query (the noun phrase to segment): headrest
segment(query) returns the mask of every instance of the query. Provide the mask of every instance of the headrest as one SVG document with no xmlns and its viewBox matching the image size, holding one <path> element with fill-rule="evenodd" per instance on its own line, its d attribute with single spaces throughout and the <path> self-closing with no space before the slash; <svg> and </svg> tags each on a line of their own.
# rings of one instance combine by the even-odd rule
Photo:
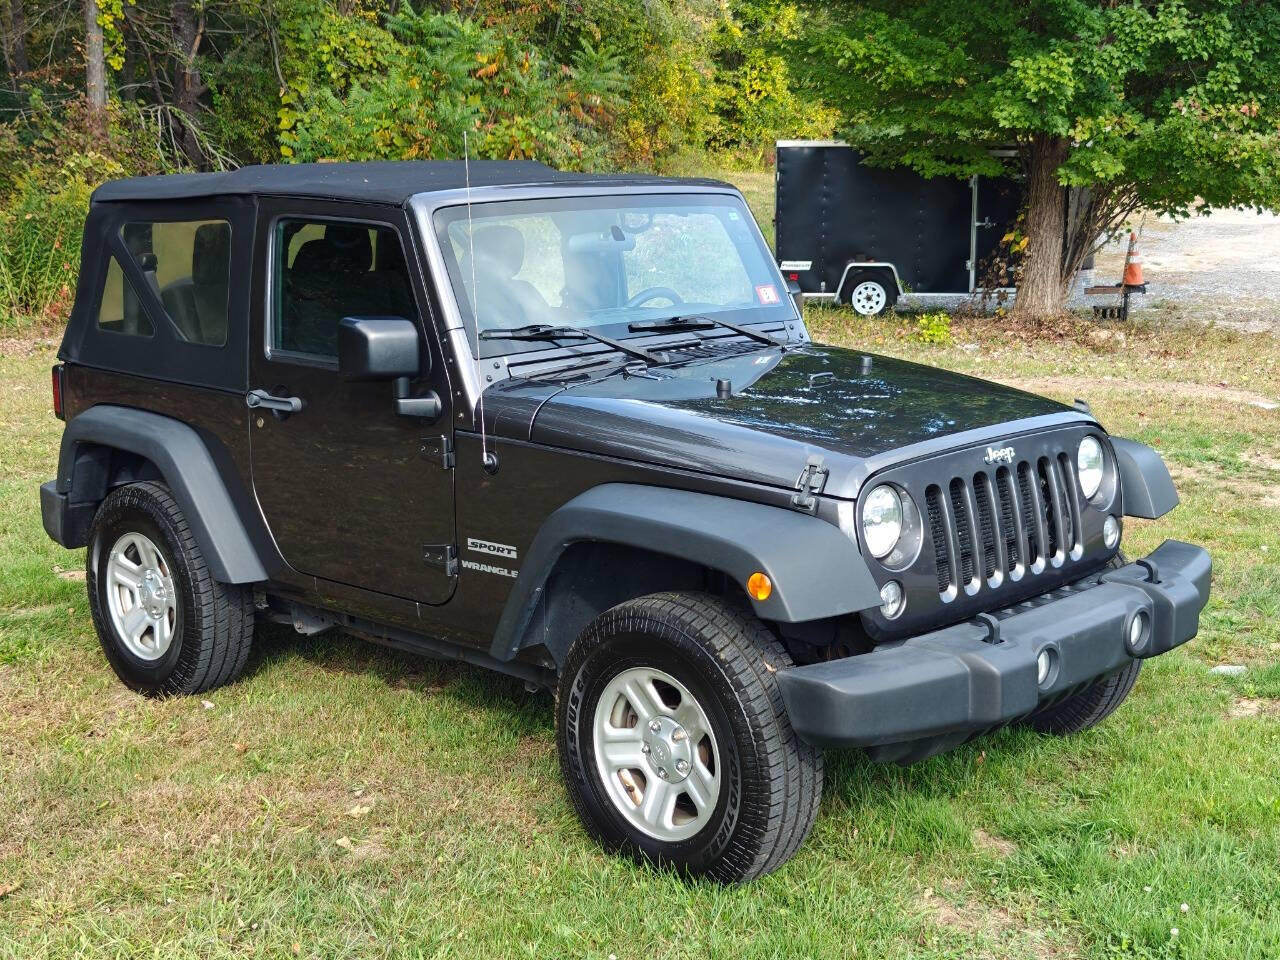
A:
<svg viewBox="0 0 1280 960">
<path fill-rule="evenodd" d="M 193 281 L 198 284 L 227 284 L 229 277 L 230 241 L 230 225 L 224 222 L 203 223 L 196 229 L 193 240 L 192 267 Z"/>
<path fill-rule="evenodd" d="M 335 269 L 356 272 L 368 271 L 372 265 L 372 246 L 368 228 L 359 225 L 330 223 L 325 228 L 324 239 L 333 246 L 337 260 L 331 265 Z"/>
<path fill-rule="evenodd" d="M 522 233 L 514 227 L 503 225 L 484 226 L 474 232 L 475 259 L 477 267 L 486 267 L 505 278 L 513 278 L 520 271 L 524 258 L 524 238 Z"/>
<path fill-rule="evenodd" d="M 296 275 L 314 273 L 327 273 L 334 259 L 338 256 L 336 249 L 328 239 L 320 238 L 304 242 L 295 255 L 289 273 Z"/>
</svg>

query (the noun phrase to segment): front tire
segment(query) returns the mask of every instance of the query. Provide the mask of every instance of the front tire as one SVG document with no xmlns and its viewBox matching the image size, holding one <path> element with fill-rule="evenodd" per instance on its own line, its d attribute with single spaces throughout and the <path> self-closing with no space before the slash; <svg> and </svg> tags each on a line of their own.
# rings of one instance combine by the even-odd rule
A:
<svg viewBox="0 0 1280 960">
<path fill-rule="evenodd" d="M 1110 675 L 1103 677 L 1081 691 L 1054 705 L 1027 718 L 1023 724 L 1039 732 L 1054 735 L 1070 735 L 1091 728 L 1104 720 L 1124 702 L 1134 687 L 1142 666 L 1142 661 L 1135 659 Z M 1124 553 L 1119 553 L 1107 563 L 1107 569 L 1119 569 L 1129 562 Z"/>
<path fill-rule="evenodd" d="M 166 485 L 143 481 L 114 489 L 100 505 L 91 527 L 86 560 L 86 580 L 90 611 L 103 650 L 116 675 L 130 688 L 150 696 L 201 693 L 234 680 L 243 670 L 250 650 L 254 624 L 253 601 L 244 587 L 214 581 L 185 519 Z"/>
<path fill-rule="evenodd" d="M 1141 670 L 1142 660 L 1133 660 L 1123 667 L 1064 700 L 1027 718 L 1024 724 L 1039 732 L 1056 735 L 1069 735 L 1086 730 L 1100 723 L 1120 706 L 1131 692 Z"/>
<path fill-rule="evenodd" d="M 779 867 L 795 852 L 812 827 L 822 792 L 822 754 L 798 738 L 791 727 L 773 675 L 792 664 L 788 654 L 762 623 L 747 612 L 710 595 L 666 592 L 623 603 L 598 617 L 570 649 L 557 691 L 556 724 L 562 771 L 574 806 L 587 829 L 608 849 L 622 851 L 687 874 L 728 882 L 747 881 Z"/>
</svg>

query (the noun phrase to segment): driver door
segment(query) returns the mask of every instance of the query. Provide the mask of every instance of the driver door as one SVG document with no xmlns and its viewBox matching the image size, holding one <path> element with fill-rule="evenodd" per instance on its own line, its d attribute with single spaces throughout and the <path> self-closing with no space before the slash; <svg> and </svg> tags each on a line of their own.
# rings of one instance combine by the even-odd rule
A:
<svg viewBox="0 0 1280 960">
<path fill-rule="evenodd" d="M 250 388 L 284 400 L 296 398 L 302 407 L 295 412 L 257 408 L 250 411 L 253 484 L 261 509 L 286 561 L 302 574 L 435 605 L 450 598 L 457 576 L 449 560 L 454 542 L 453 475 L 439 456 L 442 436 L 451 436 L 450 392 L 436 339 L 428 333 L 425 291 L 411 276 L 408 224 L 399 210 L 357 205 L 264 199 L 258 225 L 258 249 L 268 249 L 258 268 L 266 271 L 257 284 L 256 347 L 250 354 Z M 434 389 L 446 406 L 434 422 L 395 413 L 392 383 L 347 380 L 338 372 L 337 325 L 345 316 L 403 316 L 415 322 L 423 339 L 423 373 L 411 386 L 411 396 Z"/>
</svg>

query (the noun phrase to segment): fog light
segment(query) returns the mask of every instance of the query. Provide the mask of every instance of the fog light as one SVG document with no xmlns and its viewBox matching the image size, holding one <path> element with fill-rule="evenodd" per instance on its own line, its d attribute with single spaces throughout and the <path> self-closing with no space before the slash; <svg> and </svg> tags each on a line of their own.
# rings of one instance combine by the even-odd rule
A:
<svg viewBox="0 0 1280 960">
<path fill-rule="evenodd" d="M 1104 520 L 1103 531 L 1104 544 L 1108 549 L 1113 548 L 1117 545 L 1120 535 L 1120 528 L 1119 523 L 1115 516 L 1110 515 Z"/>
<path fill-rule="evenodd" d="M 1056 651 L 1052 648 L 1046 647 L 1040 651 L 1037 657 L 1037 682 L 1039 686 L 1046 687 L 1052 678 L 1056 657 Z"/>
<path fill-rule="evenodd" d="M 1149 617 L 1145 611 L 1138 611 L 1131 620 L 1127 632 L 1127 643 L 1131 653 L 1140 653 L 1146 646 L 1149 638 L 1150 624 Z"/>
<path fill-rule="evenodd" d="M 903 589 L 900 583 L 896 581 L 888 581 L 881 587 L 880 592 L 882 603 L 880 610 L 885 619 L 895 619 L 902 611 L 905 605 L 905 597 Z"/>
</svg>

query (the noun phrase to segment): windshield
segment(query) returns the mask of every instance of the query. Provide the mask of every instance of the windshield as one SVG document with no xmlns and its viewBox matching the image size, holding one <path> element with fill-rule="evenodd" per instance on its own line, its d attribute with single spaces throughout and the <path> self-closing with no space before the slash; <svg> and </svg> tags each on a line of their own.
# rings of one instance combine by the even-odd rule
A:
<svg viewBox="0 0 1280 960">
<path fill-rule="evenodd" d="M 659 194 L 545 199 L 472 204 L 437 210 L 434 223 L 460 312 L 473 337 L 479 331 L 509 330 L 533 324 L 595 329 L 622 338 L 633 336 L 628 324 L 680 316 L 716 314 L 735 323 L 787 320 L 794 312 L 768 252 L 740 199 L 726 195 Z M 547 347 L 548 343 L 480 339 L 481 357 Z"/>
</svg>

